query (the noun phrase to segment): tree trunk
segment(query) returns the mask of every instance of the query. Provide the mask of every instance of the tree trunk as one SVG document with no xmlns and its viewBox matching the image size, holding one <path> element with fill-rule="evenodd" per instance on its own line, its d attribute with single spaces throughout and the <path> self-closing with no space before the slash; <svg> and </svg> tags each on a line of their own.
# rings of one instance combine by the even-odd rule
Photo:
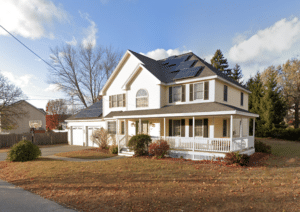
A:
<svg viewBox="0 0 300 212">
<path fill-rule="evenodd" d="M 295 130 L 297 128 L 299 128 L 299 102 L 296 102 L 295 105 L 295 119 L 294 126 Z"/>
</svg>

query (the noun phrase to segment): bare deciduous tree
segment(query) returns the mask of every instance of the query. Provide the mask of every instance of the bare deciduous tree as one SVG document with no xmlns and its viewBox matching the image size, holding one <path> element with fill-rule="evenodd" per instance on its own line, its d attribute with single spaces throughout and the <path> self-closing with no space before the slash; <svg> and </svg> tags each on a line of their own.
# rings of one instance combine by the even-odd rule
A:
<svg viewBox="0 0 300 212">
<path fill-rule="evenodd" d="M 94 49 L 92 43 L 85 46 L 74 47 L 70 45 L 66 45 L 61 47 L 56 47 L 55 49 L 51 49 L 51 61 L 56 70 L 52 69 L 50 71 L 50 81 L 48 82 L 58 85 L 60 89 L 70 96 L 74 96 L 76 100 L 78 100 L 86 107 L 90 104 L 95 103 L 100 92 L 103 86 L 116 66 L 121 57 L 120 52 L 115 50 L 111 47 L 95 47 Z"/>
<path fill-rule="evenodd" d="M 17 119 L 18 119 L 22 118 L 28 114 L 26 110 L 21 106 L 23 105 L 19 101 L 26 98 L 21 89 L 10 83 L 4 76 L 0 74 L 0 129 L 8 130 L 15 129 L 17 126 Z"/>
<path fill-rule="evenodd" d="M 95 143 L 101 148 L 104 149 L 108 147 L 108 141 L 109 135 L 107 131 L 103 128 L 102 128 L 100 129 L 99 129 L 93 132 L 91 136 L 91 140 Z"/>
</svg>

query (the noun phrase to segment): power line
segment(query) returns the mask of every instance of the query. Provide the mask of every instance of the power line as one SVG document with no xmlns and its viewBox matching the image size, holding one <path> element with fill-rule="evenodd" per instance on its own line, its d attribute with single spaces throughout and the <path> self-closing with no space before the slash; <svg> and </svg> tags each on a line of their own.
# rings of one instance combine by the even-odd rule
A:
<svg viewBox="0 0 300 212">
<path fill-rule="evenodd" d="M 23 43 L 13 35 L 1 25 L 0 26 L 2 29 L 3 27 L 3 31 L 4 30 L 9 34 L 20 43 L 26 48 L 39 58 L 45 63 L 52 68 L 57 71 L 56 69 L 42 58 L 38 55 L 32 50 Z"/>
</svg>

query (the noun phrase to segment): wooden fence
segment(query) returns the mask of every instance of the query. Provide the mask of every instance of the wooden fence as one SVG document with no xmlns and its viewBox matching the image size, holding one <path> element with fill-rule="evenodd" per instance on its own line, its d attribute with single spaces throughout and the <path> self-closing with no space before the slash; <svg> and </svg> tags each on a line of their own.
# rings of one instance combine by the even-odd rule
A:
<svg viewBox="0 0 300 212">
<path fill-rule="evenodd" d="M 68 144 L 68 134 L 67 132 L 63 132 L 61 133 L 38 133 L 34 135 L 34 139 L 33 143 L 37 145 L 43 145 L 62 144 Z M 32 141 L 32 137 L 31 133 L 25 133 L 21 134 L 0 134 L 0 148 L 6 147 L 10 147 L 22 140 L 24 136 L 26 140 L 28 140 Z"/>
</svg>

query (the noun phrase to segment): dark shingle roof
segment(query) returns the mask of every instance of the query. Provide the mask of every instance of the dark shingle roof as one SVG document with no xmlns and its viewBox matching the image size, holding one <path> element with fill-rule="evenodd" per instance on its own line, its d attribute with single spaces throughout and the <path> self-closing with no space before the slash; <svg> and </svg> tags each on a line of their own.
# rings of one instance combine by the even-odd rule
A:
<svg viewBox="0 0 300 212">
<path fill-rule="evenodd" d="M 81 110 L 80 112 L 66 119 L 67 120 L 72 120 L 89 119 L 97 119 L 102 118 L 102 100 L 100 100 L 89 107 Z"/>
<path fill-rule="evenodd" d="M 234 84 L 241 87 L 241 88 L 246 89 L 245 87 L 236 81 L 227 76 L 220 71 L 215 68 L 210 64 L 200 58 L 192 52 L 191 52 L 176 56 L 176 57 L 172 56 L 161 60 L 155 60 L 143 55 L 137 53 L 131 50 L 128 50 L 141 61 L 144 63 L 144 67 L 148 70 L 161 81 L 165 83 L 175 82 L 176 81 L 175 76 L 179 73 L 177 72 L 170 72 L 170 69 L 174 68 L 164 64 L 165 61 L 170 61 L 175 60 L 179 58 L 186 58 L 188 54 L 190 56 L 187 61 L 197 60 L 195 61 L 197 61 L 194 65 L 193 67 L 199 67 L 199 66 L 203 67 L 199 72 L 194 78 L 198 78 L 210 76 L 218 76 L 225 79 Z M 176 79 L 179 80 L 181 79 Z"/>
<path fill-rule="evenodd" d="M 172 105 L 168 105 L 158 109 L 141 110 L 129 111 L 122 111 L 112 112 L 105 116 L 104 118 L 112 118 L 115 116 L 138 116 L 147 115 L 168 114 L 188 113 L 203 112 L 209 112 L 230 111 L 236 111 L 245 112 L 251 114 L 249 111 L 236 107 L 216 102 L 210 102 L 208 103 L 200 103 L 190 104 Z"/>
</svg>

